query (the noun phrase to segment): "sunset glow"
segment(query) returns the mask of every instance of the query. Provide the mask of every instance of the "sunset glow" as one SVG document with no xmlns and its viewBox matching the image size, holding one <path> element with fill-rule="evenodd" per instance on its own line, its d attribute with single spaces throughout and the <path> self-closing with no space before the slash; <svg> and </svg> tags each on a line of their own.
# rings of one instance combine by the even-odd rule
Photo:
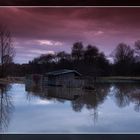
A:
<svg viewBox="0 0 140 140">
<path fill-rule="evenodd" d="M 139 18 L 140 16 L 140 8 L 112 8 L 82 7 L 68 8 L 64 7 L 52 8 L 43 8 L 39 7 L 33 8 L 22 8 L 12 7 L 10 8 L 0 8 L 0 14 L 1 22 L 7 25 L 12 32 L 15 42 L 16 55 L 15 60 L 16 63 L 26 63 L 31 60 L 35 57 L 48 52 L 54 52 L 63 51 L 70 52 L 72 47 L 73 43 L 77 41 L 81 41 L 85 46 L 89 44 L 95 45 L 108 56 L 113 50 L 120 42 L 125 42 L 133 47 L 135 41 L 140 39 L 140 26 L 139 28 L 140 22 Z"/>
</svg>

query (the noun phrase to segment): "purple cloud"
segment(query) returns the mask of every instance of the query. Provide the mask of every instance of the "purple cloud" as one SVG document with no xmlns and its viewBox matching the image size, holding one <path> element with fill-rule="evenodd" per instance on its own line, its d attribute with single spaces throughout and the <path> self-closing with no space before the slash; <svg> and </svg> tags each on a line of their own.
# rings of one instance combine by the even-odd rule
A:
<svg viewBox="0 0 140 140">
<path fill-rule="evenodd" d="M 69 7 L 49 8 L 51 7 L 42 8 L 38 7 L 34 8 L 19 8 L 15 7 L 5 8 L 0 7 L 0 21 L 5 24 L 7 24 L 10 30 L 12 31 L 15 42 L 15 47 L 17 54 L 15 58 L 15 62 L 23 63 L 27 62 L 42 53 L 47 52 L 57 52 L 63 50 L 70 52 L 73 43 L 77 41 L 82 41 L 84 45 L 90 44 L 97 45 L 102 52 L 103 50 L 107 56 L 111 53 L 118 43 L 123 42 L 133 45 L 134 41 L 140 38 L 140 18 L 139 20 L 140 14 L 140 8 L 108 8 L 86 7 L 77 7 L 75 8 Z"/>
</svg>

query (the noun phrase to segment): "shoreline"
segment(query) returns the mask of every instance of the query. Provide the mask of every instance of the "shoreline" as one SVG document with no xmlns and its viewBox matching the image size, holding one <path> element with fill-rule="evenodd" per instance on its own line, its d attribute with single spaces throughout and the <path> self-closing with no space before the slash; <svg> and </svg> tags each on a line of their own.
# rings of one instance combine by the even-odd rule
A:
<svg viewBox="0 0 140 140">
<path fill-rule="evenodd" d="M 0 83 L 10 83 L 8 84 L 13 83 L 21 83 L 22 84 L 23 83 L 24 85 L 25 81 L 25 77 L 9 77 L 5 78 L 0 78 Z"/>
<path fill-rule="evenodd" d="M 135 83 L 133 82 L 137 83 L 135 82 L 139 83 L 138 82 L 140 83 L 140 77 L 131 77 L 117 76 L 110 76 L 106 77 L 97 77 L 97 78 L 96 82 L 99 83 L 97 82 L 102 83 L 104 82 L 105 83 Z"/>
<path fill-rule="evenodd" d="M 140 84 L 140 77 L 131 77 L 117 76 L 109 76 L 105 77 L 97 77 L 95 82 L 98 83 L 126 83 L 124 82 L 128 83 L 139 82 Z M 0 83 L 10 83 L 8 84 L 13 83 L 23 83 L 24 85 L 25 81 L 25 77 L 9 77 L 5 78 L 0 78 Z"/>
</svg>

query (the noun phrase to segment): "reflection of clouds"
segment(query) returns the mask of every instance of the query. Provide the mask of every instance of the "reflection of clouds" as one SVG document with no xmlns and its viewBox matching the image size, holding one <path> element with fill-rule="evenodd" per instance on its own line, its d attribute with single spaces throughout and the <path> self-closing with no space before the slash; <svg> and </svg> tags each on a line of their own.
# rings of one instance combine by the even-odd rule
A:
<svg viewBox="0 0 140 140">
<path fill-rule="evenodd" d="M 8 132 L 22 133 L 26 132 L 33 133 L 89 133 L 116 132 L 136 132 L 140 130 L 140 122 L 139 124 L 140 119 L 139 114 L 134 109 L 134 103 L 127 106 L 123 108 L 118 107 L 114 101 L 115 95 L 113 99 L 111 95 L 111 97 L 106 93 L 113 92 L 115 86 L 108 86 L 98 85 L 98 94 L 96 95 L 93 93 L 89 94 L 89 96 L 83 96 L 86 98 L 81 98 L 79 101 L 81 100 L 83 106 L 80 112 L 73 111 L 71 101 L 66 101 L 62 103 L 58 101 L 54 98 L 55 100 L 50 99 L 45 96 L 41 96 L 41 99 L 39 96 L 35 96 L 35 94 L 31 94 L 32 96 L 31 100 L 27 100 L 25 89 L 25 85 L 15 84 L 11 86 L 14 93 L 14 104 L 16 107 L 14 114 L 14 116 L 10 122 Z M 93 126 L 93 119 L 96 119 L 97 114 L 99 118 L 95 126 Z M 132 100 L 137 99 L 137 93 Z M 106 86 L 106 90 L 103 90 L 99 87 L 105 88 Z M 94 112 L 96 108 L 98 112 Z M 132 94 L 128 93 L 129 97 Z M 128 88 L 133 89 L 132 86 Z M 87 108 L 86 103 L 89 107 Z M 92 116 L 95 115 L 95 118 Z"/>
<path fill-rule="evenodd" d="M 9 128 L 9 131 L 18 133 L 22 132 L 40 133 L 76 133 L 80 131 L 78 129 L 82 126 L 90 125 L 91 124 L 87 124 L 87 116 L 88 112 L 87 110 L 83 110 L 80 114 L 78 113 L 73 112 L 69 107 L 69 104 L 68 104 L 64 106 L 66 107 L 60 105 L 58 106 L 52 106 L 48 107 L 43 106 L 41 109 L 38 105 L 37 107 L 33 106 L 29 108 L 26 111 L 26 107 L 23 111 L 19 110 L 19 111 L 15 117 Z M 29 126 L 31 127 L 28 127 Z"/>
<path fill-rule="evenodd" d="M 33 102 L 30 104 L 37 105 L 47 105 L 55 103 L 47 100 L 37 100 Z"/>
<path fill-rule="evenodd" d="M 39 97 L 39 93 L 35 93 L 34 95 L 34 92 L 28 92 L 28 93 L 24 91 L 25 87 L 25 85 L 23 84 L 13 84 L 12 86 L 12 90 L 13 92 L 15 105 L 24 107 L 25 106 L 29 106 L 27 105 L 33 106 L 31 105 L 35 106 L 42 105 L 47 105 L 54 104 L 54 101 L 52 100 L 48 100 L 40 97 L 41 95 Z"/>
<path fill-rule="evenodd" d="M 110 93 L 113 93 L 115 89 L 115 86 L 113 85 L 111 85 L 110 89 Z"/>
<path fill-rule="evenodd" d="M 33 87 L 32 89 L 32 84 L 30 83 L 29 85 L 29 82 L 26 86 L 26 90 L 28 91 L 28 97 L 32 95 L 41 97 L 43 99 L 47 99 L 53 101 L 60 101 L 57 99 L 66 99 L 71 101 L 71 105 L 72 109 L 76 112 L 82 112 L 85 107 L 89 112 L 87 113 L 90 114 L 90 118 L 94 121 L 94 123 L 97 121 L 98 117 L 98 109 L 99 105 L 103 104 L 106 99 L 106 97 L 110 88 L 110 85 L 106 84 L 104 84 L 96 85 L 96 91 L 83 90 L 73 89 L 61 88 L 56 87 L 50 88 L 52 87 L 47 87 L 46 90 L 35 91 Z M 79 95 L 79 96 L 75 101 L 73 98 L 74 95 Z M 37 100 L 36 103 L 37 105 Z M 45 94 L 46 93 L 48 94 Z"/>
</svg>

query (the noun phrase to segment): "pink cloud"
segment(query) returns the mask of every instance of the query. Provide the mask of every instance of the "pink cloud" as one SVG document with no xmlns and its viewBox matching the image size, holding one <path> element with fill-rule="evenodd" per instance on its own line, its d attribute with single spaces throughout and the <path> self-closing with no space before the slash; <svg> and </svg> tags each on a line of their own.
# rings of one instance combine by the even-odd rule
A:
<svg viewBox="0 0 140 140">
<path fill-rule="evenodd" d="M 14 7 L 8 8 L 4 8 L 0 7 L 0 21 L 8 25 L 13 34 L 15 41 L 15 46 L 17 53 L 17 57 L 22 56 L 23 62 L 27 61 L 38 55 L 33 51 L 37 49 L 41 53 L 49 51 L 54 51 L 58 52 L 60 50 L 64 50 L 69 52 L 74 42 L 78 41 L 82 41 L 85 45 L 90 44 L 96 45 L 103 51 L 108 55 L 115 48 L 117 44 L 123 41 L 124 42 L 132 44 L 133 41 L 139 39 L 140 35 L 140 27 L 139 29 L 140 21 L 140 8 L 94 8 L 96 7 L 89 8 L 83 7 L 85 8 L 61 8 L 18 8 Z M 31 57 L 27 57 L 20 54 L 26 54 Z M 32 55 L 28 54 L 31 53 Z"/>
</svg>

